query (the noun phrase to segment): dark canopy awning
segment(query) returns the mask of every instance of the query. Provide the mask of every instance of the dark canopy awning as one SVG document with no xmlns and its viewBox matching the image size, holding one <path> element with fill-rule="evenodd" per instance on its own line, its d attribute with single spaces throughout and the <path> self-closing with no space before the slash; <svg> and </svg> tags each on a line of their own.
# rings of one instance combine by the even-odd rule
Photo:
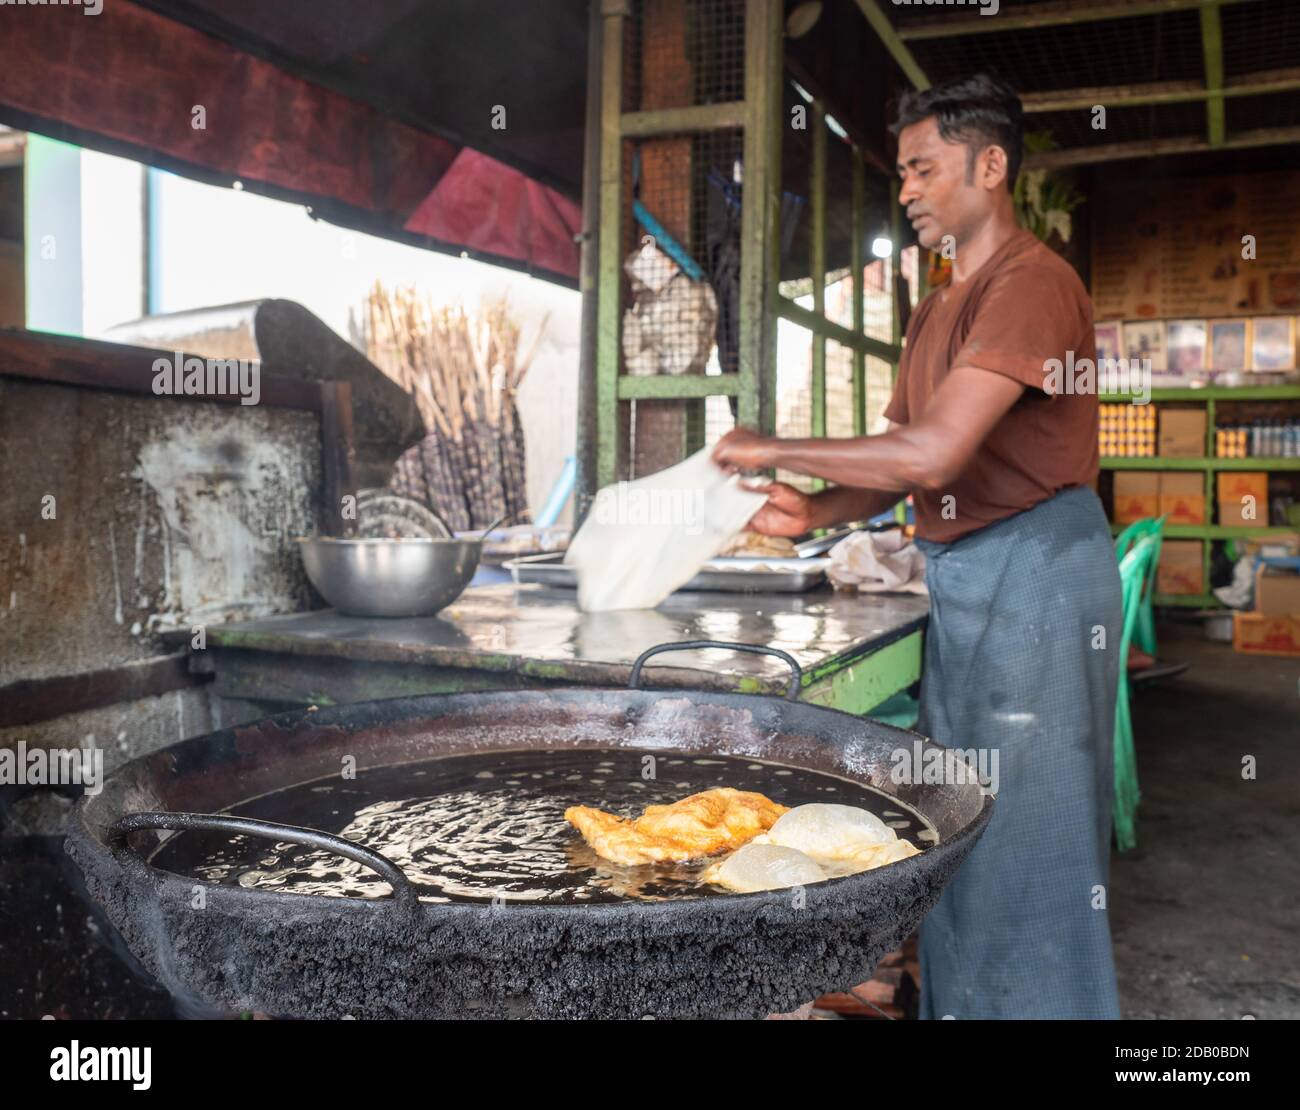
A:
<svg viewBox="0 0 1300 1110">
<path fill-rule="evenodd" d="M 588 8 L 585 0 L 550 0 L 544 5 L 495 0 L 389 0 L 374 4 L 347 0 L 150 0 L 113 0 L 95 17 L 64 6 L 6 7 L 3 18 L 4 65 L 0 65 L 0 122 L 117 153 L 197 178 L 309 204 L 316 216 L 376 234 L 473 256 L 569 283 L 577 278 Z"/>
</svg>

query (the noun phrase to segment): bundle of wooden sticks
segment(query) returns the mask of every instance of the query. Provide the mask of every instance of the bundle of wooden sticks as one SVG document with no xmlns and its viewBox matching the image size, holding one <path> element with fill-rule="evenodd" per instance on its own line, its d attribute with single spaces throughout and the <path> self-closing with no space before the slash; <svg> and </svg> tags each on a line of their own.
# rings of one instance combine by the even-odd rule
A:
<svg viewBox="0 0 1300 1110">
<path fill-rule="evenodd" d="M 545 329 L 545 318 L 526 350 L 521 350 L 521 332 L 504 299 L 485 303 L 476 314 L 459 305 L 436 307 L 410 289 L 387 290 L 377 282 L 367 300 L 364 327 L 368 357 L 414 397 L 425 426 L 426 438 L 399 459 L 389 488 L 428 503 L 455 531 L 483 528 L 498 516 L 507 515 L 511 524 L 528 522 L 523 431 L 514 402 Z"/>
</svg>

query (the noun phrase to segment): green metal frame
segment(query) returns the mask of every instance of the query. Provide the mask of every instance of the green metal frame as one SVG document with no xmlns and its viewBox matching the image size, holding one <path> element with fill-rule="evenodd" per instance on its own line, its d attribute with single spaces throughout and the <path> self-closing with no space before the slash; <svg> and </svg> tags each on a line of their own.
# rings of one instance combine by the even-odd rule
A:
<svg viewBox="0 0 1300 1110">
<path fill-rule="evenodd" d="M 781 74 L 783 7 L 781 0 L 747 0 L 745 34 L 745 100 L 652 111 L 622 112 L 625 24 L 631 13 L 627 0 L 601 0 L 600 219 L 595 387 L 596 415 L 595 485 L 600 488 L 617 480 L 621 430 L 619 404 L 642 399 L 700 401 L 710 396 L 736 396 L 740 423 L 770 432 L 775 428 L 775 323 L 772 311 L 779 262 Z M 634 377 L 621 374 L 622 252 L 626 199 L 623 175 L 623 144 L 629 139 L 743 128 L 743 162 L 746 174 L 742 203 L 738 371 L 734 374 Z M 689 407 L 685 442 L 690 446 L 703 442 L 703 405 Z"/>
<path fill-rule="evenodd" d="M 999 12 L 995 18 L 986 18 L 982 12 L 950 13 L 911 21 L 896 33 L 901 43 L 928 39 L 960 37 L 975 33 L 1003 33 L 1057 26 L 1140 17 L 1201 8 L 1207 0 L 1089 0 L 1083 3 L 1064 4 L 1048 0 L 1044 3 L 1019 5 Z M 1254 0 L 1214 0 L 1221 5 L 1246 3 Z M 860 6 L 871 0 L 859 0 Z"/>
<path fill-rule="evenodd" d="M 1223 49 L 1223 36 L 1218 3 L 1206 3 L 1200 10 L 1200 22 L 1205 72 L 1205 84 L 1208 95 L 1206 103 L 1208 142 L 1212 148 L 1222 146 L 1226 138 L 1225 117 L 1225 105 L 1222 93 L 1224 82 Z"/>
<path fill-rule="evenodd" d="M 597 289 L 595 396 L 595 484 L 602 487 L 617 480 L 621 429 L 619 404 L 640 399 L 698 401 L 710 396 L 736 396 L 739 422 L 771 435 L 776 425 L 776 331 L 778 317 L 808 329 L 812 346 L 812 435 L 826 435 L 826 340 L 833 340 L 853 351 L 853 434 L 866 434 L 866 356 L 882 358 L 896 370 L 901 353 L 900 307 L 895 302 L 892 343 L 866 336 L 863 285 L 866 156 L 855 145 L 852 162 L 852 215 L 853 325 L 849 329 L 825 316 L 827 147 L 826 106 L 819 98 L 813 103 L 813 161 L 810 176 L 812 311 L 779 296 L 782 97 L 784 80 L 782 0 L 746 0 L 744 101 L 651 111 L 622 112 L 624 46 L 628 0 L 601 0 L 600 219 Z M 629 139 L 743 127 L 744 186 L 742 201 L 738 372 L 734 374 L 633 377 L 621 373 L 622 251 L 626 200 L 623 176 L 623 143 Z M 690 410 L 686 438 L 688 445 L 703 442 L 702 408 Z M 872 0 L 857 0 L 873 26 L 889 23 Z M 891 299 L 896 299 L 897 251 L 891 259 Z M 913 61 L 907 72 L 923 88 L 928 82 Z M 890 223 L 898 234 L 897 212 Z"/>
<path fill-rule="evenodd" d="M 865 292 L 863 282 L 865 263 L 861 222 L 865 204 L 865 166 L 861 153 L 854 147 L 851 174 L 851 229 L 850 262 L 852 289 L 852 330 L 857 336 L 865 333 Z M 852 353 L 853 428 L 855 437 L 866 435 L 866 397 L 865 350 L 854 346 Z M 893 261 L 897 256 L 897 250 L 891 256 L 891 276 Z M 895 287 L 891 280 L 890 290 L 892 298 Z M 895 333 L 894 344 L 899 343 Z M 897 324 L 897 311 L 894 315 Z"/>
<path fill-rule="evenodd" d="M 813 313 L 820 320 L 826 320 L 825 288 L 826 262 L 826 145 L 827 130 L 825 106 L 821 100 L 814 100 L 811 113 L 812 133 L 812 157 L 810 187 L 810 246 L 809 269 L 812 280 Z M 814 329 L 811 338 L 811 370 L 810 374 L 811 418 L 810 435 L 815 438 L 825 438 L 827 433 L 826 392 L 826 335 L 824 330 Z M 824 489 L 825 481 L 815 477 L 811 483 L 814 490 Z"/>
<path fill-rule="evenodd" d="M 600 220 L 598 282 L 596 377 L 596 486 L 606 486 L 615 479 L 619 446 L 618 373 L 620 364 L 622 216 L 623 201 L 621 108 L 622 102 L 624 26 L 630 12 L 627 0 L 601 0 L 602 32 L 601 50 L 600 175 Z"/>
<path fill-rule="evenodd" d="M 838 670 L 819 672 L 807 680 L 800 700 L 815 705 L 821 705 L 857 715 L 866 715 L 897 693 L 908 689 L 921 678 L 923 659 L 923 633 L 918 630 Z"/>
<path fill-rule="evenodd" d="M 1204 70 L 1203 86 L 1181 81 L 1053 90 L 1025 96 L 1026 112 L 1075 110 L 1099 104 L 1127 107 L 1204 99 L 1206 107 L 1206 137 L 1182 136 L 1038 152 L 1025 157 L 1025 169 L 1048 169 L 1159 154 L 1186 153 L 1282 144 L 1300 139 L 1300 128 L 1266 128 L 1226 135 L 1225 97 L 1266 95 L 1296 88 L 1298 75 L 1294 68 L 1225 78 L 1223 32 L 1220 8 L 1258 0 L 1095 0 L 1091 3 L 1056 0 L 1023 4 L 986 19 L 992 12 L 954 13 L 909 19 L 903 27 L 894 28 L 875 0 L 855 0 L 899 67 L 920 88 L 927 87 L 907 43 L 919 41 L 963 37 L 973 34 L 1003 34 L 1186 11 L 1198 11 Z"/>
<path fill-rule="evenodd" d="M 895 364 L 901 355 L 901 347 L 860 334 L 824 317 L 819 317 L 814 312 L 799 305 L 788 297 L 778 297 L 776 313 L 779 317 L 801 326 L 813 333 L 833 340 L 852 349 L 881 358 Z"/>
<path fill-rule="evenodd" d="M 930 82 L 904 41 L 904 37 L 893 25 L 875 0 L 856 0 L 857 5 L 873 30 L 915 88 L 923 90 L 930 87 Z M 999 17 L 1001 22 L 1005 22 L 1005 15 Z"/>
<path fill-rule="evenodd" d="M 814 97 L 810 117 L 813 128 L 809 191 L 810 199 L 810 242 L 809 265 L 813 304 L 809 310 L 787 297 L 776 298 L 775 315 L 810 332 L 811 354 L 810 398 L 811 402 L 810 436 L 823 437 L 827 435 L 826 342 L 832 340 L 851 350 L 853 358 L 852 381 L 854 435 L 866 435 L 866 385 L 865 358 L 869 354 L 889 362 L 895 374 L 901 354 L 901 312 L 893 279 L 898 267 L 898 250 L 893 251 L 890 262 L 890 291 L 893 321 L 892 342 L 885 342 L 865 335 L 864 253 L 862 247 L 865 231 L 865 183 L 866 161 L 859 147 L 852 147 L 850 276 L 852 284 L 852 328 L 847 328 L 827 317 L 825 297 L 826 277 L 826 202 L 827 190 L 826 147 L 828 130 L 824 102 Z M 891 229 L 897 234 L 897 215 L 891 212 Z M 814 478 L 813 489 L 822 489 L 825 483 Z"/>
<path fill-rule="evenodd" d="M 782 0 L 747 0 L 745 22 L 745 91 L 747 108 L 743 150 L 744 181 L 742 204 L 739 329 L 740 333 L 738 422 L 770 435 L 775 429 L 776 357 L 776 328 L 773 314 L 780 263 L 781 162 L 784 7 Z"/>
</svg>

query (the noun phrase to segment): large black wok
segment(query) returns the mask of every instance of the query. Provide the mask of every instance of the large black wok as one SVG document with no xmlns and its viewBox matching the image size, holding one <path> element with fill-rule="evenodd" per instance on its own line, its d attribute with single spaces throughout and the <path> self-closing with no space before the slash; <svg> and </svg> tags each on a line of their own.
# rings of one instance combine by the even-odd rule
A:
<svg viewBox="0 0 1300 1110">
<path fill-rule="evenodd" d="M 915 928 L 978 839 L 994 804 L 973 781 L 952 785 L 893 784 L 891 753 L 932 742 L 870 720 L 774 697 L 697 692 L 568 688 L 407 698 L 291 713 L 182 742 L 126 765 L 108 778 L 100 795 L 83 799 L 67 845 L 89 886 L 137 956 L 172 990 L 219 1008 L 306 1017 L 442 1017 L 446 1016 L 643 1017 L 758 1016 L 791 1010 L 821 993 L 857 985 Z M 571 747 L 748 756 L 838 774 L 894 795 L 932 822 L 941 840 L 921 854 L 876 870 L 792 890 L 693 899 L 590 905 L 421 903 L 400 869 L 362 846 L 322 833 L 293 833 L 225 819 L 227 827 L 329 848 L 372 866 L 393 886 L 394 896 L 373 901 L 209 884 L 157 869 L 146 862 L 170 829 L 215 826 L 208 818 L 256 796 L 338 773 L 343 756 L 352 754 L 361 768 L 391 765 L 456 754 Z"/>
</svg>

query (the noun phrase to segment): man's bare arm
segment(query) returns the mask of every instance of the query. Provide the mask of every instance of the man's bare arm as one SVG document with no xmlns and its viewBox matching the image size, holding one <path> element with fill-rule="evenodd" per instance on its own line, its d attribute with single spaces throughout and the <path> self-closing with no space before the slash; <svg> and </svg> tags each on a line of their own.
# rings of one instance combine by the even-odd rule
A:
<svg viewBox="0 0 1300 1110">
<path fill-rule="evenodd" d="M 845 523 L 869 519 L 893 507 L 901 498 L 897 492 L 857 488 L 846 486 L 837 486 L 812 495 L 812 511 L 814 515 L 813 528 L 826 528 Z"/>
<path fill-rule="evenodd" d="M 723 466 L 748 467 L 775 466 L 863 490 L 892 492 L 895 497 L 911 490 L 943 490 L 963 471 L 983 439 L 1023 393 L 1025 386 L 1001 374 L 972 367 L 958 367 L 949 373 L 918 420 L 881 435 L 838 439 L 755 439 L 750 443 L 740 433 L 720 442 L 714 456 Z M 848 494 L 832 505 L 838 511 L 846 506 Z M 880 502 L 866 498 L 861 504 L 870 507 Z"/>
</svg>

